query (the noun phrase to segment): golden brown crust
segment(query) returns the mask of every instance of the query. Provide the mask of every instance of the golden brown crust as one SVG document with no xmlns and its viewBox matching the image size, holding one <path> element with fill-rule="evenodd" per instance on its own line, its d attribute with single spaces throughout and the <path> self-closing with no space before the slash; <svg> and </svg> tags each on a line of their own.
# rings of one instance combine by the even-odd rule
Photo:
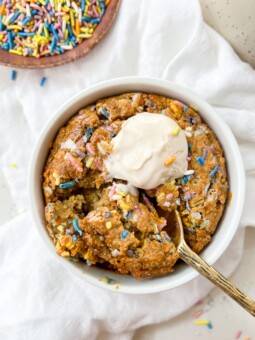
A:
<svg viewBox="0 0 255 340">
<path fill-rule="evenodd" d="M 131 274 L 138 279 L 166 274 L 170 272 L 179 257 L 174 244 L 163 230 L 164 220 L 154 208 L 158 206 L 162 210 L 170 212 L 176 209 L 180 211 L 185 231 L 185 238 L 193 250 L 199 252 L 209 243 L 223 212 L 227 196 L 227 187 L 225 161 L 222 150 L 214 134 L 202 120 L 195 110 L 175 100 L 152 94 L 129 93 L 114 97 L 100 100 L 96 104 L 80 110 L 59 132 L 50 151 L 43 175 L 43 187 L 46 205 L 45 212 L 47 228 L 56 245 L 57 253 L 72 260 L 87 260 L 87 263 L 100 264 L 124 274 Z M 124 181 L 109 182 L 103 160 L 111 151 L 111 139 L 120 131 L 122 123 L 130 116 L 143 111 L 167 115 L 176 121 L 185 132 L 189 145 L 189 167 L 194 173 L 145 192 L 140 190 L 139 197 L 119 189 L 114 183 L 121 183 L 125 185 Z"/>
</svg>

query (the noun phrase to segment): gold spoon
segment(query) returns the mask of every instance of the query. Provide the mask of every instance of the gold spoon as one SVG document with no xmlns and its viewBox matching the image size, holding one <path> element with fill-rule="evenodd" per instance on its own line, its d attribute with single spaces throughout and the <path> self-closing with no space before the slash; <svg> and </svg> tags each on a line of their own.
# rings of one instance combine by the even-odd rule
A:
<svg viewBox="0 0 255 340">
<path fill-rule="evenodd" d="M 183 227 L 179 212 L 175 209 L 175 214 L 177 222 L 176 235 L 175 233 L 174 242 L 181 259 L 186 263 L 191 266 L 202 275 L 224 291 L 228 295 L 252 315 L 255 317 L 255 303 L 252 299 L 242 292 L 232 283 L 228 280 L 193 251 L 190 248 L 185 241 Z M 169 221 L 168 224 L 169 227 Z"/>
</svg>

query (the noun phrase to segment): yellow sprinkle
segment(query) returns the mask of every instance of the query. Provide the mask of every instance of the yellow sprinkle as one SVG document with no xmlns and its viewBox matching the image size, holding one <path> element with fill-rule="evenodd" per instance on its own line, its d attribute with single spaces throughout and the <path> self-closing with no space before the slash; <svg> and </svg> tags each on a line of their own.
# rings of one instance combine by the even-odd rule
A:
<svg viewBox="0 0 255 340">
<path fill-rule="evenodd" d="M 22 55 L 22 52 L 12 49 L 10 49 L 9 52 L 13 54 Z"/>
<path fill-rule="evenodd" d="M 70 16 L 71 22 L 71 26 L 74 27 L 75 23 L 74 17 L 74 13 L 73 10 L 70 9 Z"/>
<path fill-rule="evenodd" d="M 43 25 L 43 28 L 46 39 L 47 38 L 49 37 L 49 33 L 45 25 Z"/>
<path fill-rule="evenodd" d="M 176 157 L 175 156 L 171 156 L 166 162 L 165 160 L 165 164 L 164 162 L 165 166 L 168 166 L 172 164 L 176 159 Z"/>
<path fill-rule="evenodd" d="M 111 223 L 110 221 L 106 223 L 106 227 L 107 229 L 111 229 L 112 227 L 112 221 Z"/>
<path fill-rule="evenodd" d="M 111 0 L 106 0 L 105 2 L 105 6 L 108 6 Z"/>
<path fill-rule="evenodd" d="M 55 172 L 54 171 L 52 175 L 55 179 L 55 185 L 57 185 L 57 187 L 60 183 L 60 176 Z"/>
<path fill-rule="evenodd" d="M 89 168 L 91 167 L 94 161 L 94 157 L 88 157 L 88 159 L 86 161 L 86 167 Z"/>
<path fill-rule="evenodd" d="M 130 206 L 126 204 L 123 200 L 124 199 L 122 199 L 118 201 L 118 205 L 119 204 L 121 209 L 124 210 L 129 211 L 130 210 Z"/>
<path fill-rule="evenodd" d="M 125 197 L 127 194 L 127 192 L 121 191 L 117 191 L 117 195 L 119 195 Z"/>
<path fill-rule="evenodd" d="M 65 41 L 67 39 L 68 35 L 68 30 L 66 28 L 64 35 Z"/>
<path fill-rule="evenodd" d="M 179 133 L 180 129 L 181 128 L 177 126 L 177 127 L 172 130 L 172 134 L 173 136 L 177 136 Z"/>
<path fill-rule="evenodd" d="M 209 320 L 196 320 L 194 321 L 196 325 L 205 325 L 209 324 Z"/>
<path fill-rule="evenodd" d="M 91 34 L 87 34 L 83 33 L 85 34 L 79 34 L 77 35 L 79 39 L 80 38 L 89 38 L 93 35 Z"/>
<path fill-rule="evenodd" d="M 18 25 L 9 25 L 8 24 L 7 29 L 13 29 L 22 30 L 22 27 Z"/>
<path fill-rule="evenodd" d="M 11 165 L 10 163 L 10 167 L 14 169 L 17 168 L 17 164 L 16 163 L 12 163 Z"/>
<path fill-rule="evenodd" d="M 160 200 L 165 198 L 165 193 L 160 193 L 158 197 L 157 198 L 158 201 L 160 201 Z"/>
</svg>

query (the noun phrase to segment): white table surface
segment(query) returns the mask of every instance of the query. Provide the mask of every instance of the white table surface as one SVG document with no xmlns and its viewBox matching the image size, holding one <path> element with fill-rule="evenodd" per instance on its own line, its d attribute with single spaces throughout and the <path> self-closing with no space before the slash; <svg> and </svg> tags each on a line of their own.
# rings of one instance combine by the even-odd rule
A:
<svg viewBox="0 0 255 340">
<path fill-rule="evenodd" d="M 244 340 L 255 340 L 255 319 L 246 312 L 216 287 L 208 296 L 204 298 L 201 305 L 193 307 L 181 315 L 167 322 L 142 328 L 135 333 L 134 340 L 163 340 L 167 339 L 176 340 L 195 340 L 199 339 L 214 340 L 227 340 L 236 339 L 237 332 L 241 331 L 242 333 L 239 339 Z M 255 299 L 255 229 L 249 228 L 246 233 L 244 251 L 242 259 L 237 269 L 230 279 L 240 288 Z M 10 219 L 23 212 L 22 207 L 16 207 L 12 199 L 0 167 L 0 200 L 1 204 L 0 225 L 2 225 Z M 198 319 L 209 319 L 214 327 L 210 330 L 206 325 L 198 326 L 194 324 L 194 319 L 193 314 L 200 309 L 204 312 Z M 100 340 L 109 340 L 112 338 L 104 332 L 100 337 Z M 15 174 L 15 169 L 9 169 L 11 171 Z"/>
</svg>

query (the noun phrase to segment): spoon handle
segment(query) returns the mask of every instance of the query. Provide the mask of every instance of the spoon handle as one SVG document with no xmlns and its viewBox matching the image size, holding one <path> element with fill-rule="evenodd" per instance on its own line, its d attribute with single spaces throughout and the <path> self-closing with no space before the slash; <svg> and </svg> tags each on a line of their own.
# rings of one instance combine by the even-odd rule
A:
<svg viewBox="0 0 255 340">
<path fill-rule="evenodd" d="M 190 249 L 186 242 L 182 242 L 178 247 L 178 252 L 182 260 L 199 272 L 202 275 L 220 288 L 228 295 L 240 305 L 253 316 L 255 317 L 255 302 L 248 296 L 239 290 L 233 283 L 228 280 L 221 274 L 215 269 L 206 262 L 203 259 Z"/>
</svg>

